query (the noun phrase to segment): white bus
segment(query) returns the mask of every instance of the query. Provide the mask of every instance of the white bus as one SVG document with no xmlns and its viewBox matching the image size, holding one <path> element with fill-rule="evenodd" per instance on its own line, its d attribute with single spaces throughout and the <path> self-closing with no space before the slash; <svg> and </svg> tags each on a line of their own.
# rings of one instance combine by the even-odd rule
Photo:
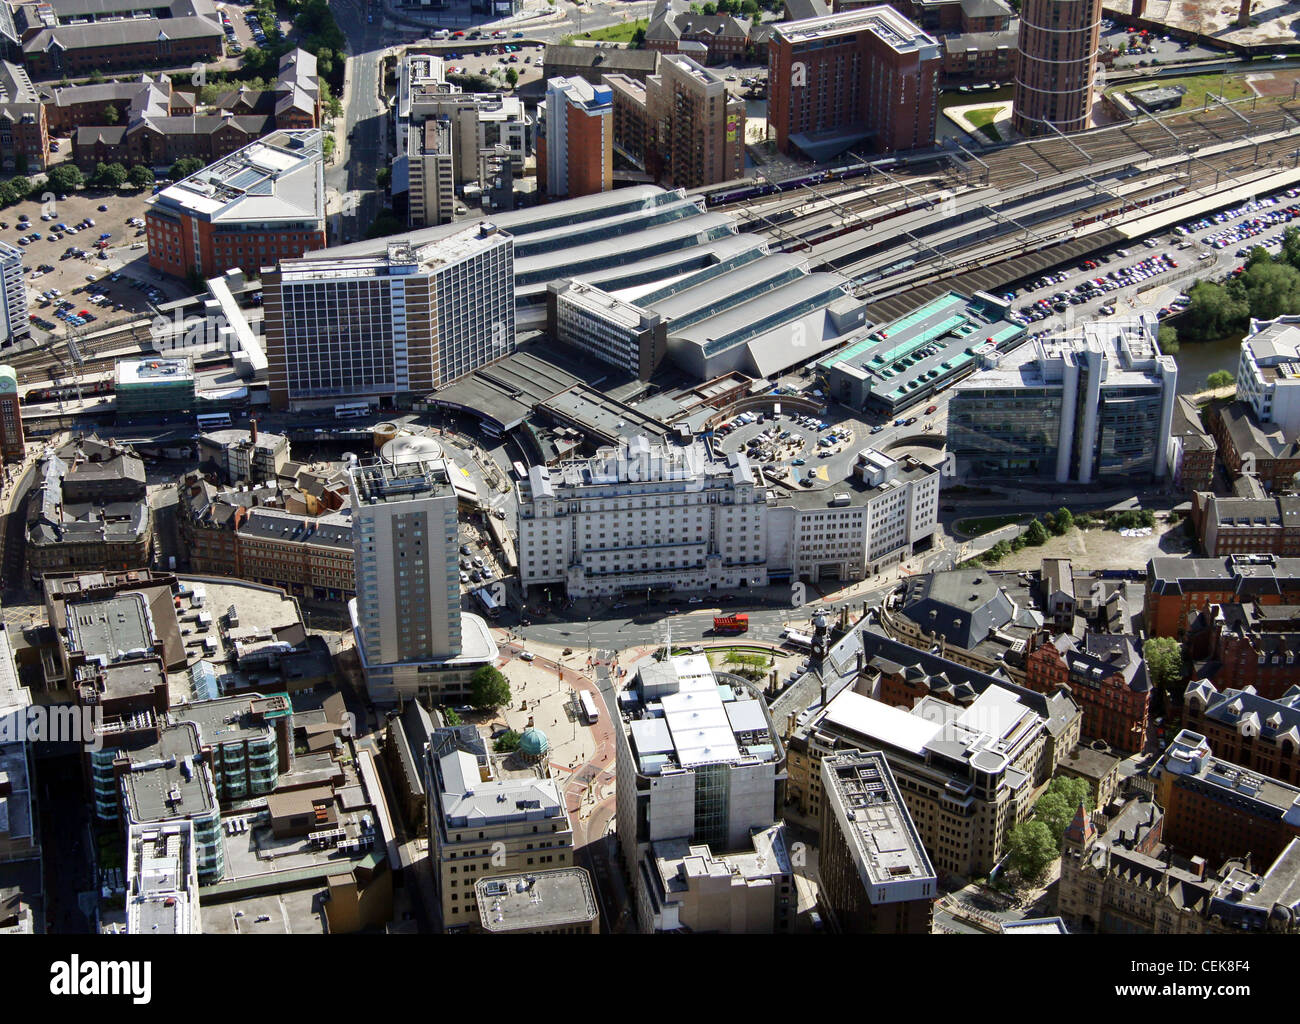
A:
<svg viewBox="0 0 1300 1024">
<path fill-rule="evenodd" d="M 812 637 L 806 634 L 797 631 L 791 628 L 786 628 L 781 635 L 781 639 L 786 645 L 802 651 L 809 652 L 812 650 Z"/>
<path fill-rule="evenodd" d="M 599 720 L 599 713 L 595 702 L 590 693 L 583 691 L 579 693 L 580 706 L 585 720 L 588 725 L 595 725 Z"/>
<path fill-rule="evenodd" d="M 527 470 L 521 462 L 515 461 L 513 464 L 513 469 L 518 480 L 522 482 L 527 480 Z"/>
<path fill-rule="evenodd" d="M 490 618 L 496 618 L 500 612 L 500 606 L 487 587 L 475 589 L 474 594 L 486 616 Z"/>
<path fill-rule="evenodd" d="M 334 407 L 334 418 L 339 419 L 361 418 L 371 414 L 371 405 L 366 402 L 341 403 Z"/>
<path fill-rule="evenodd" d="M 199 429 L 205 431 L 222 428 L 228 428 L 232 426 L 232 419 L 230 413 L 212 413 L 210 414 L 200 414 L 196 416 L 196 422 Z"/>
</svg>

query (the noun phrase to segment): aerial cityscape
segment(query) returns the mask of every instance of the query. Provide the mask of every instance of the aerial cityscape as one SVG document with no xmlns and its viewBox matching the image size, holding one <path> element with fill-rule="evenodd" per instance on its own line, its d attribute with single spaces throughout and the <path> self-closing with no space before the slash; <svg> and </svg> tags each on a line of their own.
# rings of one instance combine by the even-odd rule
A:
<svg viewBox="0 0 1300 1024">
<path fill-rule="evenodd" d="M 307 934 L 1300 935 L 1300 21 L 1281 0 L 177 0 L 0 0 L 0 933 L 53 936 Z M 53 966 L 52 994 L 103 994 L 96 967 Z M 1125 972 L 1162 975 L 1176 963 L 1144 957 Z"/>
</svg>

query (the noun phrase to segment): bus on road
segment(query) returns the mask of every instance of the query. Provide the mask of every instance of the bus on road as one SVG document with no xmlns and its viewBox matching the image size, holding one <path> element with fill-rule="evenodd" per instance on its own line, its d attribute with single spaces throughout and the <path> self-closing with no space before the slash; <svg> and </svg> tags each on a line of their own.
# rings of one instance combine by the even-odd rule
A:
<svg viewBox="0 0 1300 1024">
<path fill-rule="evenodd" d="M 232 426 L 232 419 L 230 413 L 212 413 L 210 414 L 200 414 L 196 416 L 196 422 L 200 431 L 206 431 L 223 428 L 228 428 Z"/>
<path fill-rule="evenodd" d="M 781 639 L 785 645 L 789 646 L 801 651 L 807 652 L 811 652 L 812 648 L 812 637 L 806 634 L 797 631 L 791 628 L 786 628 L 781 635 Z"/>
<path fill-rule="evenodd" d="M 348 419 L 365 417 L 371 414 L 371 405 L 366 402 L 352 402 L 335 405 L 334 410 L 334 418 L 339 419 Z"/>
<path fill-rule="evenodd" d="M 593 725 L 599 721 L 599 713 L 595 702 L 590 693 L 583 691 L 579 694 L 580 705 L 586 724 Z"/>
<path fill-rule="evenodd" d="M 501 609 L 499 604 L 493 597 L 489 589 L 484 586 L 474 591 L 475 598 L 477 599 L 484 613 L 487 617 L 495 619 L 500 613 Z"/>
<path fill-rule="evenodd" d="M 749 627 L 748 615 L 744 613 L 714 616 L 713 627 L 715 633 L 746 633 Z"/>
</svg>

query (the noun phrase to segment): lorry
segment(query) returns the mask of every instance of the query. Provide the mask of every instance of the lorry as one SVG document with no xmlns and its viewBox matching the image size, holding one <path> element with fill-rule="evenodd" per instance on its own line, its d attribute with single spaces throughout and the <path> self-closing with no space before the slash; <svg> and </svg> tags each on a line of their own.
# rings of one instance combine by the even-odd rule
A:
<svg viewBox="0 0 1300 1024">
<path fill-rule="evenodd" d="M 713 627 L 715 633 L 743 633 L 748 630 L 749 622 L 747 614 L 743 613 L 714 616 Z"/>
</svg>

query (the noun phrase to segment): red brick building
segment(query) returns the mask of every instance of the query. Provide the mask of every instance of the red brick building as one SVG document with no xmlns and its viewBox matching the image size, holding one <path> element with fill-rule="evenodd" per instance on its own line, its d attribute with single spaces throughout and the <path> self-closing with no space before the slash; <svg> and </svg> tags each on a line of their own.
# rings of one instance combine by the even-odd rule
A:
<svg viewBox="0 0 1300 1024">
<path fill-rule="evenodd" d="M 1291 840 L 1300 836 L 1300 789 L 1216 756 L 1209 741 L 1199 733 L 1183 729 L 1151 771 L 1156 781 L 1156 800 L 1165 812 L 1164 841 L 1185 856 L 1200 855 L 1211 864 L 1250 854 L 1253 863 L 1266 864 L 1276 859 Z"/>
<path fill-rule="evenodd" d="M 538 158 L 539 186 L 549 196 L 574 198 L 610 190 L 612 186 L 613 114 L 611 89 L 608 85 L 593 86 L 582 79 L 553 79 L 547 82 L 544 125 L 539 133 Z"/>
<path fill-rule="evenodd" d="M 216 116 L 152 118 L 127 127 L 93 126 L 79 128 L 74 138 L 74 160 L 85 171 L 93 171 L 99 162 L 119 162 L 129 167 L 140 164 L 151 167 L 167 166 L 184 157 L 193 157 L 211 163 L 239 150 L 261 137 L 275 126 L 271 117 L 226 115 Z"/>
<path fill-rule="evenodd" d="M 1221 497 L 1203 490 L 1192 495 L 1192 522 L 1202 550 L 1207 557 L 1223 557 L 1234 554 L 1271 554 L 1289 557 L 1300 556 L 1300 497 L 1292 495 L 1273 497 Z"/>
<path fill-rule="evenodd" d="M 1285 437 L 1281 429 L 1274 424 L 1260 424 L 1248 402 L 1238 401 L 1222 407 L 1212 407 L 1206 418 L 1218 446 L 1222 461 L 1230 476 L 1241 474 L 1244 464 L 1267 491 L 1293 491 L 1296 477 L 1300 472 L 1300 442 Z"/>
<path fill-rule="evenodd" d="M 1193 402 L 1185 396 L 1177 396 L 1170 428 L 1172 452 L 1169 462 L 1170 475 L 1176 488 L 1189 498 L 1196 492 L 1212 489 L 1218 444 L 1202 423 L 1199 411 Z"/>
<path fill-rule="evenodd" d="M 675 54 L 681 52 L 682 43 L 699 43 L 706 48 L 705 62 L 709 64 L 733 63 L 744 58 L 750 42 L 751 22 L 747 19 L 726 14 L 706 15 L 693 12 L 684 0 L 659 0 L 651 16 L 645 35 L 645 48 L 660 54 Z"/>
<path fill-rule="evenodd" d="M 40 97 L 23 66 L 0 61 L 0 164 L 6 172 L 33 173 L 45 169 L 49 149 L 48 120 Z"/>
<path fill-rule="evenodd" d="M 827 159 L 855 146 L 886 152 L 930 146 L 934 138 L 942 54 L 940 44 L 890 7 L 878 6 L 850 12 L 777 24 L 769 43 L 769 117 L 780 153 L 798 151 L 815 159 Z"/>
<path fill-rule="evenodd" d="M 890 5 L 925 31 L 934 34 L 989 32 L 1004 31 L 1011 27 L 1014 11 L 1004 0 L 892 0 Z M 834 5 L 836 11 L 851 10 L 870 5 L 858 0 L 841 0 Z"/>
<path fill-rule="evenodd" d="M 1083 714 L 1081 734 L 1085 739 L 1101 739 L 1114 748 L 1126 752 L 1143 750 L 1148 737 L 1151 688 L 1143 658 L 1133 637 L 1089 632 L 1080 643 L 1068 634 L 1063 634 L 1031 651 L 1026 660 L 1026 685 L 1037 692 L 1050 693 L 1065 685 Z"/>
<path fill-rule="evenodd" d="M 1024 136 L 1083 130 L 1089 126 L 1093 99 L 1094 73 L 1099 46 L 1102 0 L 1023 0 L 1018 39 L 1019 59 L 1013 104 L 1013 127 Z"/>
<path fill-rule="evenodd" d="M 1211 558 L 1193 559 L 1159 557 L 1148 562 L 1144 611 L 1147 635 L 1183 639 L 1194 616 L 1213 605 L 1253 602 L 1263 605 L 1300 604 L 1300 560 L 1269 555 L 1234 555 L 1224 559 Z"/>
<path fill-rule="evenodd" d="M 275 132 L 152 196 L 146 218 L 150 267 L 182 278 L 194 272 L 210 278 L 236 266 L 249 273 L 326 246 L 321 131 Z"/>
<path fill-rule="evenodd" d="M 997 32 L 980 32 L 946 36 L 942 41 L 944 51 L 943 76 L 945 83 L 998 83 L 1010 81 L 1015 73 L 1017 54 L 1017 33 L 1011 30 Z"/>
<path fill-rule="evenodd" d="M 50 131 L 56 133 L 72 132 L 82 126 L 125 126 L 146 116 L 189 116 L 195 114 L 195 97 L 193 93 L 176 90 L 167 76 L 160 75 L 153 79 L 143 75 L 139 80 L 124 83 L 110 82 L 54 88 L 52 98 L 45 103 Z"/>
<path fill-rule="evenodd" d="M 93 5 L 66 5 L 55 0 L 42 4 L 21 4 L 14 8 L 14 26 L 22 47 L 25 66 L 37 78 L 80 77 L 98 71 L 103 73 L 156 67 L 183 68 L 223 56 L 225 35 L 212 0 L 172 0 L 144 10 L 148 17 L 136 17 L 142 6 L 125 0 L 103 0 Z"/>
<path fill-rule="evenodd" d="M 1251 688 L 1267 699 L 1279 699 L 1300 677 L 1300 606 L 1292 605 L 1248 603 L 1228 603 L 1212 606 L 1189 623 L 1186 648 L 1196 667 L 1194 678 L 1206 677 L 1220 687 Z"/>
<path fill-rule="evenodd" d="M 1219 756 L 1233 763 L 1294 786 L 1300 786 L 1300 686 L 1292 686 L 1275 701 L 1256 693 L 1253 687 L 1220 689 L 1208 680 L 1202 679 L 1191 683 L 1185 691 L 1182 726 L 1204 736 Z"/>
</svg>

